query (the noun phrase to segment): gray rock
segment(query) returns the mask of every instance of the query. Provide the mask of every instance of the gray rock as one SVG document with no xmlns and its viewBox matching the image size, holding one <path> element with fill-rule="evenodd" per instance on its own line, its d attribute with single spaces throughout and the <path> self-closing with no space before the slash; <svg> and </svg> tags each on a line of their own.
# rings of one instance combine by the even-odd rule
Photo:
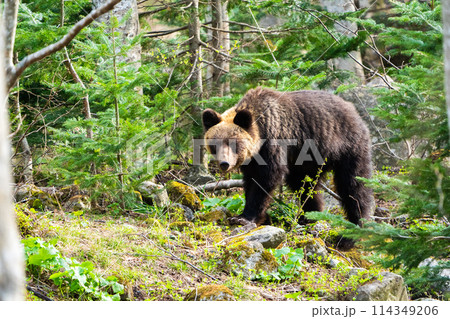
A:
<svg viewBox="0 0 450 319">
<path fill-rule="evenodd" d="M 322 245 L 319 241 L 320 240 L 311 239 L 305 244 L 304 249 L 305 255 L 310 259 L 319 259 L 323 261 L 325 261 L 328 257 L 328 252 L 325 246 Z"/>
<path fill-rule="evenodd" d="M 271 226 L 262 226 L 250 232 L 244 236 L 245 241 L 250 242 L 257 242 L 261 244 L 265 248 L 275 248 L 279 246 L 279 244 L 286 240 L 286 234 L 283 229 Z"/>
<path fill-rule="evenodd" d="M 68 212 L 79 211 L 87 211 L 91 209 L 91 203 L 89 197 L 85 195 L 77 195 L 72 197 L 64 203 L 64 210 Z"/>
<path fill-rule="evenodd" d="M 407 289 L 402 276 L 389 272 L 385 272 L 380 274 L 383 276 L 381 281 L 377 280 L 364 285 L 360 287 L 356 290 L 356 301 L 408 301 Z"/>
<path fill-rule="evenodd" d="M 189 169 L 187 174 L 183 179 L 185 182 L 191 185 L 197 186 L 198 185 L 203 185 L 210 182 L 215 182 L 216 180 L 215 179 L 204 166 L 200 165 L 196 165 L 198 166 L 193 166 Z"/>
<path fill-rule="evenodd" d="M 330 259 L 329 262 L 330 267 L 333 268 L 337 268 L 340 264 L 344 263 L 341 260 L 337 259 Z"/>
<path fill-rule="evenodd" d="M 144 181 L 139 185 L 138 190 L 141 194 L 144 199 L 151 200 L 154 205 L 159 207 L 163 207 L 168 205 L 170 203 L 168 195 L 166 190 L 163 185 L 159 185 L 150 181 Z"/>
<path fill-rule="evenodd" d="M 262 244 L 258 242 L 252 242 L 240 241 L 240 242 L 226 246 L 225 249 L 225 253 L 223 257 L 225 268 L 237 275 L 242 275 L 244 278 L 249 279 L 253 278 L 255 274 L 262 270 L 269 273 L 275 271 L 278 266 L 274 256 L 263 248 Z"/>
<path fill-rule="evenodd" d="M 368 271 L 364 268 L 353 267 L 355 268 L 350 268 L 348 274 L 347 272 L 348 277 L 355 276 L 359 274 L 361 272 Z"/>
<path fill-rule="evenodd" d="M 441 278 L 441 281 L 437 282 L 432 285 L 434 289 L 435 289 L 441 294 L 446 295 L 450 295 L 450 269 L 448 268 L 442 268 L 439 263 L 444 263 L 449 261 L 441 260 L 443 261 L 438 261 L 432 258 L 427 258 L 419 264 L 419 267 L 423 268 L 424 267 L 429 267 L 432 271 L 433 269 L 434 268 L 439 269 L 437 268 L 441 267 L 438 271 L 438 276 L 442 277 Z"/>
<path fill-rule="evenodd" d="M 195 217 L 194 213 L 191 208 L 188 207 L 184 205 L 178 203 L 174 203 L 170 206 L 173 207 L 177 207 L 183 210 L 184 218 L 187 221 L 193 221 Z"/>
</svg>

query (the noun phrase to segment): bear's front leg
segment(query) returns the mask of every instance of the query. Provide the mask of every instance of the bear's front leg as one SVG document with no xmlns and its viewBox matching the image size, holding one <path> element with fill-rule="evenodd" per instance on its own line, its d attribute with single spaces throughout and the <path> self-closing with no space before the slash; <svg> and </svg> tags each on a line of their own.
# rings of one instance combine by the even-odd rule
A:
<svg viewBox="0 0 450 319">
<path fill-rule="evenodd" d="M 244 175 L 243 179 L 246 202 L 243 213 L 239 216 L 231 217 L 229 220 L 230 224 L 245 225 L 251 223 L 255 223 L 257 226 L 262 225 L 267 225 L 271 224 L 271 220 L 266 211 L 272 199 L 272 194 L 277 185 L 280 183 L 280 179 L 270 174 L 270 167 L 259 166 L 255 167 L 249 166 L 251 167 L 242 168 Z"/>
</svg>

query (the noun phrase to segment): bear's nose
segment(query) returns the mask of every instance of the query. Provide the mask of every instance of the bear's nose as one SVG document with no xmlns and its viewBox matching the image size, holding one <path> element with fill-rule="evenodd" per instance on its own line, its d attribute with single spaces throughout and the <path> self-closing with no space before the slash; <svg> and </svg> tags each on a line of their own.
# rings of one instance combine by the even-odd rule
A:
<svg viewBox="0 0 450 319">
<path fill-rule="evenodd" d="M 222 162 L 220 162 L 219 167 L 220 165 L 220 169 L 223 171 L 225 171 L 229 168 L 230 164 L 228 162 L 224 161 Z"/>
</svg>

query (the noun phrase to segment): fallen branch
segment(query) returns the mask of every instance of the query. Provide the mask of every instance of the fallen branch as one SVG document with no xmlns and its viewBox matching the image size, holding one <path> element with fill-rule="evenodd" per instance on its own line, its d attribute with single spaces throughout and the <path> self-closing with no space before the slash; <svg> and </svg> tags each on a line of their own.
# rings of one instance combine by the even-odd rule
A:
<svg viewBox="0 0 450 319">
<path fill-rule="evenodd" d="M 233 180 L 225 180 L 214 182 L 212 182 L 196 187 L 204 191 L 213 191 L 238 187 L 243 187 L 244 183 L 243 184 L 243 180 L 235 180 L 231 179 Z"/>
<path fill-rule="evenodd" d="M 31 292 L 37 297 L 45 301 L 52 301 L 54 300 L 48 297 L 44 294 L 39 292 L 33 288 L 28 285 L 27 284 L 26 289 Z"/>
<path fill-rule="evenodd" d="M 224 180 L 215 182 L 211 182 L 203 185 L 197 186 L 195 187 L 199 189 L 199 190 L 206 191 L 213 191 L 225 189 L 228 189 L 236 187 L 243 187 L 244 185 L 243 180 L 237 180 L 231 179 L 233 180 Z M 320 181 L 319 180 L 319 185 L 328 193 L 337 200 L 342 201 L 342 199 L 339 195 L 334 192 Z"/>
</svg>

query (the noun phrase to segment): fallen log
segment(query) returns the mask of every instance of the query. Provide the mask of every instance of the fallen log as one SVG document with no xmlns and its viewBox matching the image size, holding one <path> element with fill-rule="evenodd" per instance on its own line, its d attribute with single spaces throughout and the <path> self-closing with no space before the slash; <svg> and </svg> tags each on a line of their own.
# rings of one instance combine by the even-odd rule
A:
<svg viewBox="0 0 450 319">
<path fill-rule="evenodd" d="M 232 188 L 237 187 L 243 187 L 243 180 L 237 180 L 233 179 L 231 180 L 223 180 L 215 182 L 211 182 L 203 185 L 197 186 L 195 187 L 199 189 L 199 190 L 206 191 L 213 191 Z M 325 185 L 320 181 L 319 180 L 319 184 L 323 189 L 323 190 L 330 194 L 331 196 L 340 201 L 341 201 L 341 197 L 334 192 Z"/>
</svg>

